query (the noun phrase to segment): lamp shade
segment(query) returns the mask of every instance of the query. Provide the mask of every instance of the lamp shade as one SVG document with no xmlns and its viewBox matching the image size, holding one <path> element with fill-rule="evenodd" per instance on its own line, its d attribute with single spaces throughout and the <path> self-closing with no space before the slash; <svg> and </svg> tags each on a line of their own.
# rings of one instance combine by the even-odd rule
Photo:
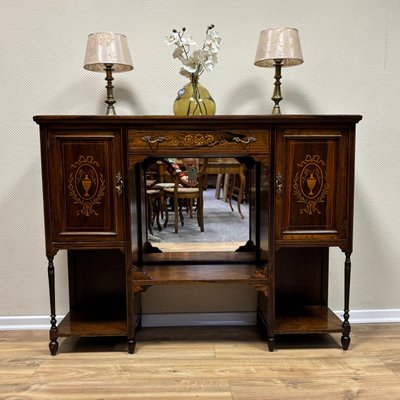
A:
<svg viewBox="0 0 400 400">
<path fill-rule="evenodd" d="M 275 60 L 282 60 L 281 65 L 284 66 L 294 66 L 303 63 L 303 59 L 298 32 L 295 28 L 284 27 L 282 28 L 272 28 L 264 30 L 260 32 L 259 40 L 254 65 L 262 67 L 272 67 L 276 65 Z"/>
<path fill-rule="evenodd" d="M 130 53 L 126 36 L 120 33 L 106 32 L 100 32 L 98 33 L 93 33 L 88 36 L 87 46 L 84 64 L 84 68 L 91 71 L 100 72 L 104 72 L 104 64 L 112 64 L 113 72 L 123 72 L 133 70 L 133 65 Z"/>
</svg>

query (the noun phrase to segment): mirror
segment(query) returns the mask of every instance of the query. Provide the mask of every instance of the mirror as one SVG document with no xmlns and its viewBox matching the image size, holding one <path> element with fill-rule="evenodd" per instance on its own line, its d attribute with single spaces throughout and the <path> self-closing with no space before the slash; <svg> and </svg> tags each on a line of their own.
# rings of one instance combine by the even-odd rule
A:
<svg viewBox="0 0 400 400">
<path fill-rule="evenodd" d="M 212 252 L 216 251 L 233 252 L 246 245 L 250 239 L 250 233 L 251 175 L 248 166 L 234 158 L 181 158 L 165 157 L 167 158 L 147 160 L 143 169 L 146 186 L 146 204 L 147 238 L 150 248 L 156 248 L 155 252 Z"/>
</svg>

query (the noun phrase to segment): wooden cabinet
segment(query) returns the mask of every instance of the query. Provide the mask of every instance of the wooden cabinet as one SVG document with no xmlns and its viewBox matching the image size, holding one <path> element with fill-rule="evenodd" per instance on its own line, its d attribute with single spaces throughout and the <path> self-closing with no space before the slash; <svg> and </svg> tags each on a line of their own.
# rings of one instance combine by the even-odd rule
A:
<svg viewBox="0 0 400 400">
<path fill-rule="evenodd" d="M 319 245 L 338 246 L 344 249 L 350 246 L 351 240 L 351 234 L 352 208 L 353 201 L 352 194 L 353 181 L 352 177 L 354 154 L 354 133 L 349 126 L 340 126 L 322 125 L 317 129 L 313 127 L 278 127 L 276 138 L 275 183 L 276 207 L 276 240 L 277 246 L 314 246 Z"/>
<path fill-rule="evenodd" d="M 104 124 L 101 128 L 82 125 L 67 126 L 55 123 L 50 125 L 45 124 L 41 126 L 42 169 L 46 240 L 46 251 L 49 262 L 48 269 L 50 288 L 51 312 L 50 349 L 52 354 L 56 354 L 58 347 L 57 336 L 79 336 L 112 334 L 119 335 L 127 335 L 125 283 L 125 261 L 121 261 L 120 251 L 125 249 L 124 186 L 124 138 L 120 128 L 113 126 L 108 128 Z M 69 273 L 70 305 L 71 311 L 58 327 L 55 310 L 54 266 L 53 259 L 59 249 L 69 249 Z M 96 249 L 96 254 L 88 252 L 74 253 L 74 250 Z M 113 312 L 106 314 L 107 305 L 114 304 Z M 115 252 L 102 252 L 102 249 L 120 249 Z M 114 293 L 104 302 L 104 293 Z M 121 273 L 123 278 L 121 287 Z M 103 318 L 107 314 L 109 319 Z"/>
<path fill-rule="evenodd" d="M 69 248 L 75 245 L 79 248 L 94 246 L 123 247 L 125 230 L 123 200 L 123 167 L 123 136 L 119 128 L 105 129 L 92 129 L 88 127 L 52 127 L 42 129 L 43 180 L 44 196 L 46 203 L 45 211 L 48 242 L 48 253 L 53 253 L 54 249 Z"/>
<path fill-rule="evenodd" d="M 252 286 L 258 293 L 258 323 L 268 338 L 269 350 L 274 350 L 276 334 L 341 332 L 343 348 L 347 349 L 350 341 L 349 306 L 349 289 L 351 264 L 354 174 L 355 126 L 361 116 L 215 116 L 165 117 L 38 116 L 33 119 L 40 125 L 46 241 L 51 311 L 50 354 L 57 354 L 59 336 L 127 336 L 128 352 L 134 352 L 137 330 L 141 324 L 141 293 L 156 285 L 204 283 L 238 283 Z M 188 157 L 235 158 L 246 167 L 248 179 L 250 225 L 248 241 L 235 252 L 162 252 L 148 241 L 145 172 L 150 163 L 164 157 Z M 343 323 L 328 307 L 329 248 L 333 246 L 340 247 L 344 253 L 345 298 Z M 60 248 L 68 251 L 70 312 L 59 325 L 56 319 L 54 274 L 54 257 Z"/>
</svg>

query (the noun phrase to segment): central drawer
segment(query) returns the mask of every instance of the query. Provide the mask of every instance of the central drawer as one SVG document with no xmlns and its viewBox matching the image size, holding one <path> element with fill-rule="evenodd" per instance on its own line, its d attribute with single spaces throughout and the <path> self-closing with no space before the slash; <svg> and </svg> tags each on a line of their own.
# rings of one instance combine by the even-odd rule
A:
<svg viewBox="0 0 400 400">
<path fill-rule="evenodd" d="M 266 129 L 260 130 L 245 130 L 241 129 L 223 130 L 200 130 L 196 131 L 192 130 L 150 130 L 128 129 L 129 154 L 147 154 L 153 156 L 197 154 L 200 150 L 203 155 L 236 156 L 258 153 L 269 153 L 269 145 L 270 131 Z"/>
</svg>

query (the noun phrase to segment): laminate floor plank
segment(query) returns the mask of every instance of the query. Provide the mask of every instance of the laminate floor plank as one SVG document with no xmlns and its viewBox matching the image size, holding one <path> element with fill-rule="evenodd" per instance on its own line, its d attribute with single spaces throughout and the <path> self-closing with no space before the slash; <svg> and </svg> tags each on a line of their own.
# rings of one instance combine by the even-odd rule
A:
<svg viewBox="0 0 400 400">
<path fill-rule="evenodd" d="M 286 378 L 276 379 L 262 383 L 258 381 L 232 382 L 232 400 L 339 400 L 351 400 L 355 399 L 360 400 L 398 400 L 400 397 L 400 391 L 398 379 L 392 377 L 371 379 L 365 380 L 358 377 L 347 376 L 343 375 L 340 381 L 328 377 L 324 378 L 316 378 L 312 375 L 308 377 L 300 379 L 290 379 Z"/>
<path fill-rule="evenodd" d="M 343 351 L 340 346 L 340 335 L 303 335 L 278 337 L 278 347 L 272 354 L 254 327 L 146 328 L 139 332 L 136 353 L 130 356 L 126 351 L 126 338 L 61 338 L 59 353 L 53 358 L 48 351 L 48 331 L 0 331 L 0 399 L 15 400 L 102 400 L 121 399 L 178 400 L 183 399 L 228 400 L 310 400 L 365 399 L 400 400 L 400 324 L 366 325 L 353 325 L 352 341 L 348 351 Z"/>
</svg>

